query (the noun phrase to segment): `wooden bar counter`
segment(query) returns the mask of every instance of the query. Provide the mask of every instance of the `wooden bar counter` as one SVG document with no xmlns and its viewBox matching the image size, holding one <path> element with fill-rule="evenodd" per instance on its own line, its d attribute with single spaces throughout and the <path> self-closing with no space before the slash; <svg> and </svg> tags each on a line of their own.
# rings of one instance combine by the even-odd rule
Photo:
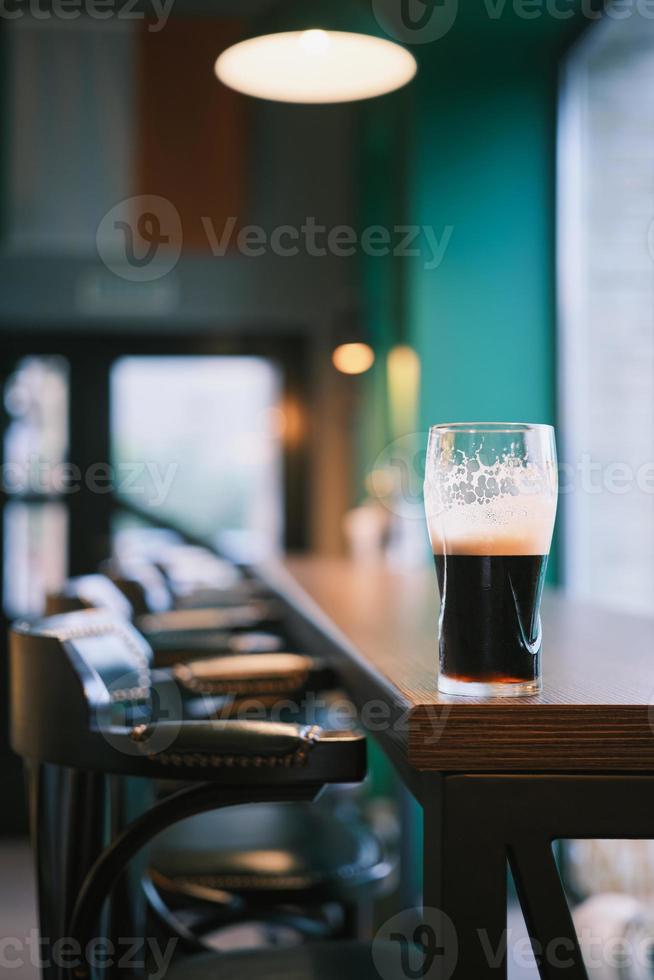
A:
<svg viewBox="0 0 654 980">
<path fill-rule="evenodd" d="M 285 602 L 296 634 L 310 649 L 331 658 L 357 708 L 359 722 L 378 741 L 424 809 L 424 905 L 450 917 L 458 935 L 458 965 L 454 976 L 469 980 L 507 976 L 506 954 L 489 958 L 489 951 L 506 945 L 506 868 L 510 864 L 542 977 L 586 980 L 587 976 L 552 853 L 552 841 L 558 838 L 654 838 L 654 619 L 613 612 L 550 592 L 543 601 L 543 691 L 537 696 L 512 699 L 482 699 L 446 696 L 437 692 L 437 587 L 432 568 L 398 572 L 339 559 L 292 557 L 261 574 Z"/>
<path fill-rule="evenodd" d="M 359 709 L 379 698 L 405 718 L 394 739 L 414 770 L 541 771 L 654 770 L 654 619 L 628 615 L 569 600 L 555 592 L 547 593 L 543 604 L 543 690 L 537 697 L 481 699 L 445 696 L 437 692 L 437 629 L 438 603 L 435 573 L 429 568 L 394 573 L 384 566 L 367 566 L 340 559 L 290 558 L 274 580 L 290 604 L 323 630 L 351 663 L 344 668 Z"/>
</svg>

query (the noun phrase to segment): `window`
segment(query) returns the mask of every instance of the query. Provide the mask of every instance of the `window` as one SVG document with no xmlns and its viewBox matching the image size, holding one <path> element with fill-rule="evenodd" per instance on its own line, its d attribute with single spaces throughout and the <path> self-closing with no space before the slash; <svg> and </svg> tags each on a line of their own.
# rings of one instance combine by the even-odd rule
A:
<svg viewBox="0 0 654 980">
<path fill-rule="evenodd" d="M 4 586 L 3 605 L 6 615 L 10 618 L 21 616 L 34 616 L 43 614 L 46 594 L 60 589 L 66 577 L 67 525 L 67 510 L 62 503 L 27 503 L 12 501 L 4 508 Z"/>
<path fill-rule="evenodd" d="M 66 490 L 65 464 L 68 456 L 68 365 L 64 358 L 53 356 L 27 356 L 19 360 L 5 383 L 3 393 L 7 422 L 4 432 L 3 457 L 3 488 L 5 499 L 2 528 L 3 550 L 3 608 L 7 616 L 37 615 L 43 612 L 46 593 L 60 587 L 67 574 L 68 511 L 61 498 Z"/>
<path fill-rule="evenodd" d="M 563 78 L 560 106 L 558 184 L 559 196 L 559 264 L 562 478 L 566 531 L 564 569 L 567 587 L 573 594 L 632 611 L 654 613 L 654 21 L 636 15 L 625 19 L 606 18 L 586 33 L 568 57 Z"/>
<path fill-rule="evenodd" d="M 247 547 L 248 552 L 269 553 L 281 547 L 283 527 L 283 425 L 281 372 L 266 358 L 242 356 L 133 356 L 118 359 L 111 373 L 111 445 L 118 497 L 207 541 Z"/>
</svg>

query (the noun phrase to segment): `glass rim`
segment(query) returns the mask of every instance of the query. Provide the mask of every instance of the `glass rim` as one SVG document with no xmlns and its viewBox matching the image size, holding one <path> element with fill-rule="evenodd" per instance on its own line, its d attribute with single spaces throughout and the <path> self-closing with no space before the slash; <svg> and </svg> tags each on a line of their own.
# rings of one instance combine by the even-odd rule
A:
<svg viewBox="0 0 654 980">
<path fill-rule="evenodd" d="M 448 433 L 466 433 L 473 434 L 482 433 L 495 434 L 523 432 L 542 430 L 554 431 L 554 426 L 546 423 L 502 422 L 487 422 L 471 422 L 439 423 L 430 426 L 429 432 Z"/>
</svg>

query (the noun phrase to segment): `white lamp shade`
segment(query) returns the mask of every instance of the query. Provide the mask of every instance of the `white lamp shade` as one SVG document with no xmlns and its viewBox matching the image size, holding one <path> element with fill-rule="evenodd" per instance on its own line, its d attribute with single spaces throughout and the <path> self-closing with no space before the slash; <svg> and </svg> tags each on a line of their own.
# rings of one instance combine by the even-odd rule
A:
<svg viewBox="0 0 654 980">
<path fill-rule="evenodd" d="M 361 100 L 389 93 L 407 84 L 415 76 L 417 65 L 414 56 L 405 48 L 389 40 L 366 34 L 312 29 L 261 35 L 235 44 L 220 55 L 215 64 L 215 74 L 225 85 L 244 94 L 265 99 L 291 103 L 335 103 Z"/>
</svg>

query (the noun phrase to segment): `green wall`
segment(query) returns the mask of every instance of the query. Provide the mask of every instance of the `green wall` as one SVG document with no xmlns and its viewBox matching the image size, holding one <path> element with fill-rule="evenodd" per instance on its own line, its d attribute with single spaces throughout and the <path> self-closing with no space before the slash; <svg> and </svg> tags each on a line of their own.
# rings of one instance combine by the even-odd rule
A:
<svg viewBox="0 0 654 980">
<path fill-rule="evenodd" d="M 380 358 L 365 382 L 367 399 L 360 429 L 359 460 L 362 479 L 388 438 L 384 354 L 398 335 L 414 346 L 422 360 L 422 380 L 418 430 L 425 433 L 431 423 L 460 420 L 519 420 L 556 423 L 554 222 L 555 202 L 555 132 L 558 67 L 563 50 L 579 30 L 579 21 L 522 20 L 508 9 L 498 21 L 489 18 L 481 7 L 462 10 L 452 31 L 440 41 L 413 48 L 421 66 L 416 80 L 405 92 L 368 106 L 362 131 L 362 221 L 432 226 L 439 241 L 446 226 L 452 227 L 450 241 L 438 268 L 424 268 L 430 254 L 424 250 L 418 258 L 363 259 L 363 277 L 370 326 Z M 551 577 L 556 578 L 556 552 L 551 562 Z"/>
<path fill-rule="evenodd" d="M 421 260 L 411 260 L 408 272 L 408 333 L 422 359 L 421 425 L 465 419 L 555 421 L 553 243 L 553 117 L 555 82 L 549 63 L 534 59 L 507 69 L 496 51 L 491 64 L 470 58 L 449 66 L 435 59 L 424 65 L 417 91 L 411 177 L 410 222 L 433 225 L 439 238 L 447 224 L 453 230 L 440 267 L 426 271 Z"/>
</svg>

